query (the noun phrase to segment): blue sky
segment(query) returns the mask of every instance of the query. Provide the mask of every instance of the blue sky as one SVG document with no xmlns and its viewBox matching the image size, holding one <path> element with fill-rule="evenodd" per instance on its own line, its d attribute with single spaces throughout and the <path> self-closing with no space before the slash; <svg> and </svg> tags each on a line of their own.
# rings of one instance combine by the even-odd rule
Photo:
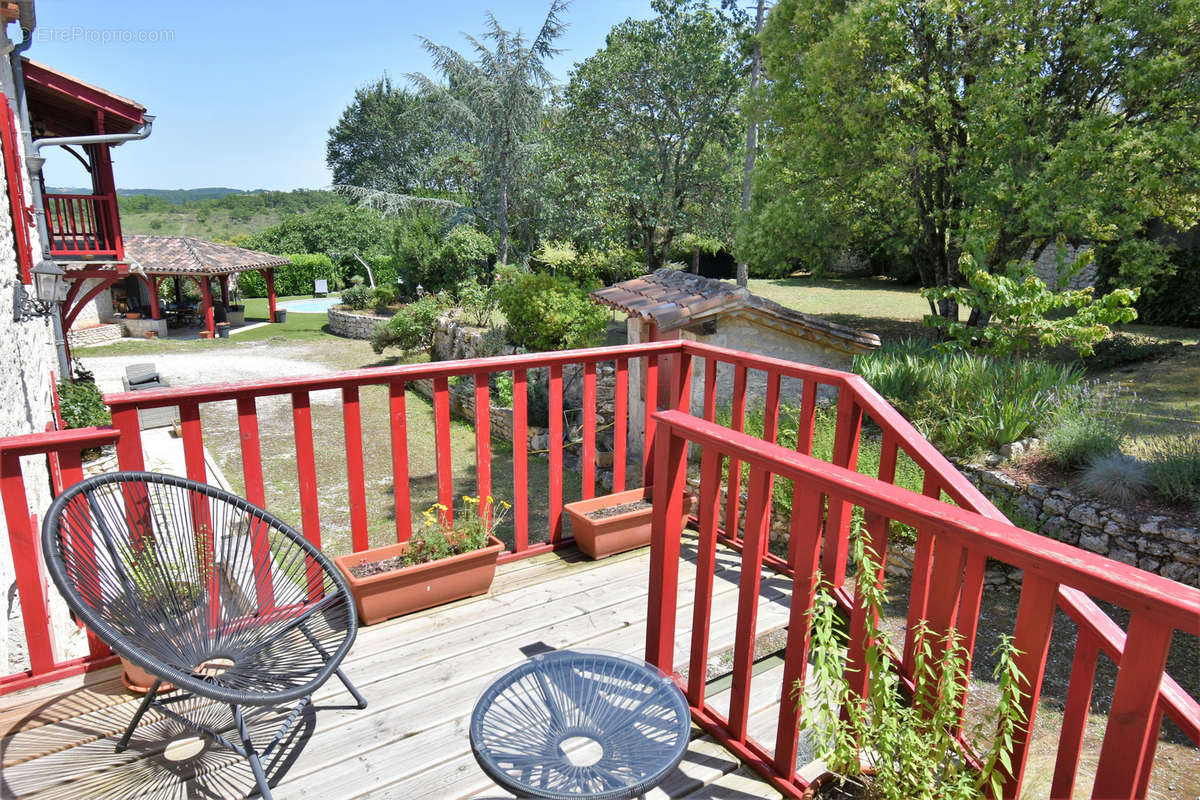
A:
<svg viewBox="0 0 1200 800">
<path fill-rule="evenodd" d="M 503 26 L 534 35 L 544 18 L 547 0 L 367 0 L 263 2 L 128 0 L 102 3 L 73 0 L 37 0 L 38 31 L 29 57 L 141 102 L 157 118 L 151 138 L 113 150 L 117 184 L 129 188 L 188 188 L 204 186 L 280 189 L 323 187 L 330 181 L 324 160 L 326 134 L 359 87 L 386 72 L 399 79 L 411 71 L 429 72 L 430 64 L 416 37 L 419 33 L 439 43 L 463 46 L 462 32 L 480 33 L 486 11 L 493 11 Z M 649 0 L 577 0 L 565 16 L 570 25 L 558 45 L 565 50 L 551 66 L 562 82 L 573 64 L 601 48 L 609 28 L 628 17 L 651 17 Z M 46 163 L 47 182 L 54 186 L 84 186 L 83 172 L 61 153 Z"/>
</svg>

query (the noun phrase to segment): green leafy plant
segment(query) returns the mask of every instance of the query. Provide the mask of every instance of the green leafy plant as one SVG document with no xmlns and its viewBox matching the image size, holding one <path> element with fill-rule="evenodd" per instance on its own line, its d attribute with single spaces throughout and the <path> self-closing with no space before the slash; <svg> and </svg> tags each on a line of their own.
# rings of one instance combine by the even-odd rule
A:
<svg viewBox="0 0 1200 800">
<path fill-rule="evenodd" d="M 882 800 L 908 800 L 933 797 L 967 800 L 999 795 L 1003 779 L 1000 767 L 1010 767 L 1014 736 L 1026 718 L 1020 705 L 1022 676 L 1018 670 L 1011 638 L 1004 636 L 994 652 L 998 662 L 994 671 L 999 697 L 995 708 L 966 735 L 980 757 L 980 769 L 973 770 L 963 755 L 956 733 L 964 711 L 964 690 L 968 677 L 968 654 L 954 628 L 939 638 L 922 624 L 917 627 L 912 696 L 907 698 L 889 656 L 890 640 L 877 621 L 888 599 L 883 586 L 869 578 L 879 573 L 879 559 L 860 526 L 852 534 L 852 551 L 858 577 L 856 586 L 865 614 L 864 667 L 868 672 L 865 694 L 860 697 L 851 686 L 847 674 L 847 648 L 850 643 L 830 587 L 822 585 L 810 614 L 812 653 L 807 686 L 798 682 L 794 689 L 804 727 L 817 745 L 817 754 L 841 782 L 869 783 L 870 797 Z"/>
<path fill-rule="evenodd" d="M 396 292 L 391 286 L 379 286 L 372 290 L 371 297 L 371 301 L 377 311 L 382 312 L 395 302 L 396 298 Z"/>
<path fill-rule="evenodd" d="M 353 276 L 352 285 L 342 291 L 341 298 L 343 305 L 355 310 L 364 310 L 373 303 L 373 290 L 363 284 L 363 279 L 359 276 Z"/>
<path fill-rule="evenodd" d="M 1052 419 L 1043 439 L 1044 450 L 1052 462 L 1063 468 L 1072 469 L 1081 468 L 1095 460 L 1119 453 L 1124 439 L 1124 427 L 1131 401 L 1118 384 L 1088 384 L 1080 387 L 1076 395 L 1063 398 L 1059 409 Z"/>
<path fill-rule="evenodd" d="M 63 381 L 58 384 L 57 389 L 59 397 L 59 410 L 65 428 L 80 428 L 106 425 L 111 423 L 111 415 L 105 404 L 91 372 L 80 368 L 75 371 L 75 381 Z"/>
<path fill-rule="evenodd" d="M 405 351 L 428 349 L 431 345 L 437 320 L 447 307 L 446 301 L 435 295 L 427 295 L 404 306 L 389 320 L 376 326 L 370 341 L 373 351 L 380 354 L 390 347 L 395 347 Z"/>
<path fill-rule="evenodd" d="M 423 512 L 421 528 L 409 539 L 409 545 L 403 556 L 403 567 L 435 561 L 455 555 L 475 551 L 487 546 L 489 539 L 496 527 L 502 523 L 512 505 L 502 500 L 497 502 L 490 495 L 485 498 L 463 495 L 461 508 L 455 511 L 452 521 L 446 505 L 435 504 Z"/>
<path fill-rule="evenodd" d="M 500 307 L 509 324 L 509 335 L 513 342 L 534 351 L 549 351 L 593 346 L 600 340 L 608 323 L 608 314 L 589 299 L 588 295 L 568 280 L 545 274 L 511 273 L 497 284 Z"/>
<path fill-rule="evenodd" d="M 894 405 L 925 436 L 950 455 L 969 456 L 980 450 L 991 450 L 1046 429 L 1064 404 L 1074 404 L 1083 381 L 1083 371 L 1075 366 L 1054 364 L 1037 359 L 998 358 L 962 352 L 938 352 L 926 343 L 912 339 L 888 344 L 878 350 L 854 357 L 853 369 Z"/>
<path fill-rule="evenodd" d="M 494 373 L 491 378 L 492 382 L 491 391 L 492 395 L 500 406 L 507 408 L 511 408 L 513 404 L 513 387 L 514 383 L 511 373 L 504 372 L 502 373 Z"/>
<path fill-rule="evenodd" d="M 458 300 L 457 305 L 468 322 L 478 327 L 487 327 L 491 324 L 492 318 L 499 305 L 494 285 L 486 285 L 481 283 L 477 277 L 472 276 L 468 279 L 459 283 L 457 287 Z"/>
<path fill-rule="evenodd" d="M 1186 436 L 1151 440 L 1148 448 L 1149 456 L 1149 477 L 1156 493 L 1166 502 L 1180 506 L 1187 506 L 1200 503 L 1200 433 L 1194 432 Z"/>
<path fill-rule="evenodd" d="M 1032 264 L 1027 263 L 1010 275 L 995 274 L 976 268 L 972 258 L 967 254 L 961 267 L 967 278 L 968 286 L 946 286 L 923 289 L 922 293 L 932 304 L 949 302 L 987 312 L 991 322 L 977 325 L 940 315 L 926 315 L 925 325 L 937 328 L 949 339 L 942 347 L 950 348 L 981 347 L 997 355 L 1018 355 L 1035 347 L 1054 347 L 1067 344 L 1083 355 L 1091 355 L 1095 344 L 1109 334 L 1108 325 L 1133 321 L 1138 314 L 1131 306 L 1138 296 L 1137 289 L 1117 289 L 1097 299 L 1092 289 L 1054 291 L 1032 273 Z"/>
</svg>

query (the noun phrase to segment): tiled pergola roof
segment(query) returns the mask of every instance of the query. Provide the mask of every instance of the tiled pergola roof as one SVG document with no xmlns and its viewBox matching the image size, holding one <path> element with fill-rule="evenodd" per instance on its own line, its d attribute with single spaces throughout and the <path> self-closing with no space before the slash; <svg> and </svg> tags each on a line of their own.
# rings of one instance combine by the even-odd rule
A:
<svg viewBox="0 0 1200 800">
<path fill-rule="evenodd" d="M 288 259 L 266 253 L 184 236 L 126 235 L 124 241 L 126 258 L 132 264 L 139 265 L 148 275 L 221 275 L 291 265 Z"/>
<path fill-rule="evenodd" d="M 594 291 L 590 295 L 593 300 L 630 316 L 650 320 L 661 331 L 668 331 L 725 314 L 748 314 L 770 318 L 777 323 L 790 327 L 806 338 L 817 338 L 848 350 L 863 351 L 878 347 L 881 343 L 878 336 L 791 309 L 728 283 L 673 269 L 662 268 L 650 274 L 622 282 Z"/>
</svg>

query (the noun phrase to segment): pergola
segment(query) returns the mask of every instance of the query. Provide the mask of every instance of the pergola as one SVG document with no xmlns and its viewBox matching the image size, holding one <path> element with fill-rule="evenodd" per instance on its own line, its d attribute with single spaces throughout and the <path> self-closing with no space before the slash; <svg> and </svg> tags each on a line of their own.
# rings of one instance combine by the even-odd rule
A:
<svg viewBox="0 0 1200 800">
<path fill-rule="evenodd" d="M 217 280 L 222 303 L 229 304 L 229 277 L 242 272 L 256 270 L 263 273 L 267 285 L 270 322 L 276 321 L 276 298 L 274 288 L 274 269 L 291 263 L 288 259 L 266 253 L 184 236 L 124 235 L 125 263 L 103 263 L 89 262 L 67 265 L 68 278 L 74 282 L 63 306 L 64 326 L 69 329 L 82 308 L 102 291 L 130 275 L 136 275 L 148 289 L 151 317 L 157 320 L 163 316 L 158 291 L 163 280 L 174 280 L 176 301 L 182 296 L 182 284 L 185 279 L 195 281 L 201 293 L 204 324 L 210 335 L 215 334 L 212 280 Z M 85 289 L 88 279 L 99 280 Z"/>
</svg>

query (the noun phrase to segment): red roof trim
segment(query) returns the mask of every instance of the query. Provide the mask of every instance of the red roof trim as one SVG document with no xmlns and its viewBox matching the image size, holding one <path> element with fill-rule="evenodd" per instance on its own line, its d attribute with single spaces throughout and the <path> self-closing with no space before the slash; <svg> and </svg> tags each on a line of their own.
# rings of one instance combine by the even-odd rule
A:
<svg viewBox="0 0 1200 800">
<path fill-rule="evenodd" d="M 26 82 L 35 84 L 124 119 L 139 126 L 144 123 L 145 107 L 132 100 L 120 96 L 71 76 L 30 60 L 25 60 L 23 66 L 24 78 Z"/>
</svg>

